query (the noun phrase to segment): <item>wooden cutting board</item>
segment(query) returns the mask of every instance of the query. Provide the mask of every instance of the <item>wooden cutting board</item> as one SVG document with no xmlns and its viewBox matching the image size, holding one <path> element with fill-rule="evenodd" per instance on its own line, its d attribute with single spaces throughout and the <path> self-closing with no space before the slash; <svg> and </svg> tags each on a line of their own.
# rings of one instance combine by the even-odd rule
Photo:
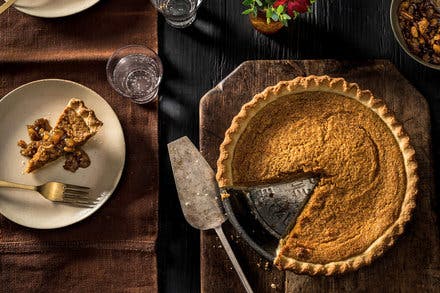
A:
<svg viewBox="0 0 440 293">
<path fill-rule="evenodd" d="M 435 212 L 431 209 L 434 196 L 433 175 L 431 155 L 430 117 L 427 103 L 423 97 L 397 70 L 389 61 L 379 60 L 362 62 L 326 60 L 286 61 L 246 61 L 202 98 L 200 106 L 200 148 L 202 153 L 215 170 L 220 145 L 233 117 L 238 113 L 242 105 L 251 99 L 253 95 L 281 80 L 289 80 L 299 76 L 328 74 L 333 77 L 343 77 L 348 81 L 358 83 L 362 89 L 370 89 L 375 96 L 383 98 L 402 123 L 412 139 L 412 143 L 416 150 L 420 177 L 418 205 L 414 216 L 405 233 L 390 250 L 372 264 L 355 272 L 333 277 L 314 277 L 279 271 L 264 260 L 245 243 L 229 223 L 224 224 L 225 231 L 249 281 L 255 292 L 339 292 L 343 291 L 420 292 L 440 292 L 439 238 Z M 213 232 L 202 232 L 201 241 L 201 290 L 206 293 L 219 292 L 244 292 L 238 278 L 219 241 Z"/>
</svg>

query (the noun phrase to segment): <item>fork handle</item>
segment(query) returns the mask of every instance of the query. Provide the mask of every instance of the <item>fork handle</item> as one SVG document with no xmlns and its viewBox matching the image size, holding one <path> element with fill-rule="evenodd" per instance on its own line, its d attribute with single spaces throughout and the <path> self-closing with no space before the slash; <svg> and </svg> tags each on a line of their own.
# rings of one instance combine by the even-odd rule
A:
<svg viewBox="0 0 440 293">
<path fill-rule="evenodd" d="M 0 187 L 13 188 L 23 189 L 27 190 L 31 190 L 36 191 L 38 187 L 29 185 L 15 183 L 11 182 L 4 181 L 0 180 Z"/>
<path fill-rule="evenodd" d="M 18 0 L 10 0 L 4 3 L 5 4 L 0 5 L 0 14 L 1 14 L 17 1 Z"/>
</svg>

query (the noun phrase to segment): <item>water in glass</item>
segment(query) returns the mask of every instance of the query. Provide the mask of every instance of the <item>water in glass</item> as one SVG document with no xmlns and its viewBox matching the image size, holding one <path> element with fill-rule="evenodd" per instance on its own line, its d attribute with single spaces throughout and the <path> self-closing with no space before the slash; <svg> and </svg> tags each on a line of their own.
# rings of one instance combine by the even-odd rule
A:
<svg viewBox="0 0 440 293">
<path fill-rule="evenodd" d="M 113 80 L 115 85 L 119 90 L 132 98 L 134 102 L 141 103 L 147 102 L 156 96 L 158 89 L 158 85 L 161 77 L 159 67 L 156 61 L 151 57 L 140 54 L 130 54 L 119 60 L 113 71 Z"/>
<path fill-rule="evenodd" d="M 195 20 L 196 16 L 197 8 L 199 0 L 151 0 L 156 7 L 164 16 L 166 20 L 171 26 L 179 28 L 183 28 L 188 26 Z"/>
</svg>

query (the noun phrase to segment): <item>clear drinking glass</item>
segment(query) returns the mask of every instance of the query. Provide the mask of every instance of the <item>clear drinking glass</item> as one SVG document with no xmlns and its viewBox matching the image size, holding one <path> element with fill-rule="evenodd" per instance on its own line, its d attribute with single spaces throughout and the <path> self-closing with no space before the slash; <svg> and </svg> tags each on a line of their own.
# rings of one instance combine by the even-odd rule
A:
<svg viewBox="0 0 440 293">
<path fill-rule="evenodd" d="M 154 51 L 146 47 L 137 45 L 130 45 L 119 49 L 111 56 L 107 63 L 106 70 L 108 80 L 111 86 L 120 94 L 131 99 L 135 103 L 141 104 L 148 103 L 156 98 L 163 73 L 162 63 L 160 59 Z"/>
<path fill-rule="evenodd" d="M 176 28 L 184 28 L 192 24 L 196 17 L 197 10 L 202 1 L 203 0 L 151 0 L 151 2 L 155 7 L 158 11 L 162 13 L 167 23 Z"/>
</svg>

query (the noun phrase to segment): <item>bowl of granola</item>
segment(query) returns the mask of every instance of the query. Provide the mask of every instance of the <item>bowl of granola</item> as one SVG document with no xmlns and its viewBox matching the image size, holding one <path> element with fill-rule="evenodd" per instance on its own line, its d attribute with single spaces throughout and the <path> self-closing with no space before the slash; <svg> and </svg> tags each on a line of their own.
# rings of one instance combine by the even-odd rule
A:
<svg viewBox="0 0 440 293">
<path fill-rule="evenodd" d="M 428 67 L 435 69 L 440 70 L 440 0 L 393 0 L 391 4 L 390 13 L 391 26 L 396 39 L 404 51 L 411 57 L 418 62 Z"/>
</svg>

